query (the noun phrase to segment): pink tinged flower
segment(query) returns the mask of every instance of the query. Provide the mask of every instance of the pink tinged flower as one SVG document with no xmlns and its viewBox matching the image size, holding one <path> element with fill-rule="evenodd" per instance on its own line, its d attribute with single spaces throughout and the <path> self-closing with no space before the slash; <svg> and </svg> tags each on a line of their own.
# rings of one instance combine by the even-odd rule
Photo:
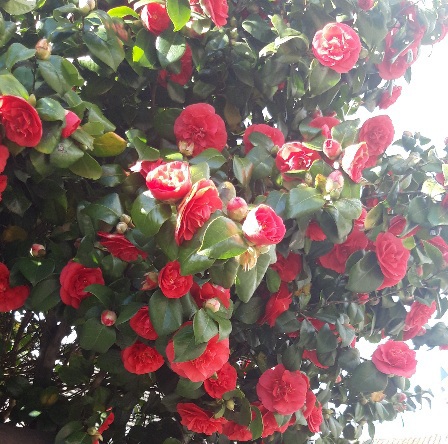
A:
<svg viewBox="0 0 448 444">
<path fill-rule="evenodd" d="M 226 25 L 228 16 L 228 5 L 227 0 L 202 0 L 201 4 L 203 8 L 206 13 L 211 19 L 216 26 L 220 27 Z"/>
<path fill-rule="evenodd" d="M 66 138 L 68 137 L 76 131 L 80 124 L 81 120 L 74 112 L 67 110 L 65 112 L 65 125 L 63 129 L 62 128 L 61 136 L 62 138 Z"/>
<path fill-rule="evenodd" d="M 171 22 L 165 7 L 159 3 L 153 2 L 144 6 L 140 13 L 140 17 L 144 26 L 148 31 L 157 36 L 159 35 L 168 28 Z"/>
<path fill-rule="evenodd" d="M 232 220 L 240 222 L 247 216 L 249 209 L 247 203 L 243 198 L 239 197 L 233 197 L 228 203 L 226 208 L 227 214 Z"/>
<path fill-rule="evenodd" d="M 379 109 L 386 109 L 388 108 L 397 101 L 400 96 L 402 91 L 402 87 L 400 86 L 394 86 L 391 93 L 390 94 L 389 90 L 384 91 L 380 98 L 380 100 L 378 104 Z"/>
<path fill-rule="evenodd" d="M 361 143 L 349 146 L 345 150 L 342 158 L 341 167 L 354 182 L 359 183 L 362 177 L 362 171 L 365 167 L 369 157 L 367 149 L 367 146 L 365 142 L 361 142 Z"/>
<path fill-rule="evenodd" d="M 110 310 L 104 310 L 101 314 L 101 323 L 106 326 L 109 327 L 114 325 L 117 319 L 117 316 L 115 312 Z"/>
<path fill-rule="evenodd" d="M 329 159 L 333 160 L 337 159 L 342 152 L 342 147 L 340 143 L 337 140 L 333 139 L 326 139 L 323 145 L 323 152 Z"/>
<path fill-rule="evenodd" d="M 280 147 L 285 143 L 285 139 L 283 133 L 278 129 L 270 126 L 266 124 L 255 124 L 249 126 L 245 131 L 243 137 L 243 142 L 245 149 L 245 154 L 248 154 L 253 147 L 253 145 L 250 139 L 250 135 L 255 132 L 261 133 L 268 137 L 272 140 L 273 144 Z"/>
<path fill-rule="evenodd" d="M 286 229 L 282 219 L 275 212 L 272 208 L 267 205 L 261 204 L 249 212 L 243 224 L 242 229 L 244 235 L 248 241 L 255 245 L 269 245 L 278 244 L 283 238 L 286 232 Z"/>
</svg>

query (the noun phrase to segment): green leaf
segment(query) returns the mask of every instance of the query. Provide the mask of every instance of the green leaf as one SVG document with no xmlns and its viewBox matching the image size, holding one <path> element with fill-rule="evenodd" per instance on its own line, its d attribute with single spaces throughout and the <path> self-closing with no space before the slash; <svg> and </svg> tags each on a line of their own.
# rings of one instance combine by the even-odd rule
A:
<svg viewBox="0 0 448 444">
<path fill-rule="evenodd" d="M 271 175 L 275 162 L 270 152 L 267 151 L 264 147 L 260 146 L 254 146 L 251 150 L 246 157 L 246 160 L 249 160 L 253 166 L 251 175 L 251 179 L 254 180 L 268 177 Z"/>
<path fill-rule="evenodd" d="M 427 221 L 428 211 L 429 207 L 425 197 L 419 196 L 413 198 L 409 203 L 409 212 L 408 210 L 409 219 L 413 222 L 420 225 L 424 225 Z"/>
<path fill-rule="evenodd" d="M 37 103 L 36 109 L 41 119 L 45 121 L 65 121 L 65 111 L 61 104 L 55 100 L 47 97 L 38 100 Z"/>
<path fill-rule="evenodd" d="M 384 205 L 382 201 L 369 210 L 369 211 L 366 216 L 364 224 L 364 229 L 369 230 L 380 224 L 382 221 Z"/>
<path fill-rule="evenodd" d="M 356 348 L 347 348 L 349 349 L 342 350 L 338 357 L 338 364 L 341 368 L 350 372 L 354 370 L 360 363 L 360 351 Z"/>
<path fill-rule="evenodd" d="M 41 281 L 37 284 L 32 287 L 30 295 L 26 301 L 26 304 L 31 310 L 39 312 L 45 312 L 49 310 L 55 306 L 61 301 L 60 296 L 60 285 L 58 277 L 53 276 Z"/>
<path fill-rule="evenodd" d="M 19 43 L 12 43 L 9 47 L 6 53 L 5 58 L 5 63 L 7 70 L 11 70 L 16 63 L 27 60 L 35 55 L 36 51 L 35 49 L 30 49 Z"/>
<path fill-rule="evenodd" d="M 171 209 L 170 205 L 162 203 L 150 196 L 148 192 L 144 192 L 137 197 L 132 206 L 131 212 L 131 216 L 135 225 L 144 235 L 149 237 L 155 235 L 159 230 L 163 223 L 171 217 Z"/>
<path fill-rule="evenodd" d="M 104 164 L 101 166 L 102 170 L 102 174 L 99 180 L 100 184 L 106 187 L 114 187 L 119 185 L 123 183 L 127 177 L 126 173 L 120 165 L 116 164 Z"/>
<path fill-rule="evenodd" d="M 5 74 L 0 74 L 0 93 L 3 95 L 12 95 L 21 97 L 27 100 L 29 96 L 26 88 L 11 74 L 7 73 Z"/>
<path fill-rule="evenodd" d="M 246 158 L 241 158 L 237 156 L 234 156 L 233 161 L 233 169 L 236 179 L 240 182 L 243 187 L 247 187 L 250 181 L 254 167 L 254 166 L 250 160 Z"/>
<path fill-rule="evenodd" d="M 374 364 L 370 361 L 366 361 L 357 366 L 348 382 L 349 389 L 357 393 L 369 393 L 382 391 L 386 388 L 388 381 L 387 375 L 378 371 Z"/>
<path fill-rule="evenodd" d="M 268 43 L 275 37 L 269 25 L 257 14 L 252 14 L 243 21 L 241 25 L 245 31 L 252 35 L 256 39 L 262 42 Z"/>
<path fill-rule="evenodd" d="M 180 115 L 181 111 L 180 109 L 170 108 L 165 109 L 157 109 L 154 118 L 153 125 L 154 123 L 154 128 L 159 135 L 161 137 L 173 142 L 177 142 L 176 141 L 173 128 L 174 128 L 174 123 L 178 116 Z"/>
<path fill-rule="evenodd" d="M 107 11 L 108 15 L 112 17 L 117 17 L 122 18 L 127 16 L 131 16 L 137 19 L 141 18 L 140 17 L 133 9 L 127 6 L 118 6 Z"/>
<path fill-rule="evenodd" d="M 327 91 L 333 87 L 339 82 L 341 78 L 341 74 L 340 74 L 328 67 L 321 65 L 317 60 L 313 60 L 311 67 L 311 72 L 309 78 L 309 90 L 312 97 L 319 95 Z"/>
<path fill-rule="evenodd" d="M 382 284 L 384 277 L 382 273 L 375 254 L 374 252 L 367 252 L 365 256 L 353 266 L 351 268 L 349 272 L 349 280 L 346 288 L 351 291 L 358 293 L 367 293 L 375 290 Z"/>
<path fill-rule="evenodd" d="M 199 248 L 198 254 L 207 256 L 211 258 L 220 259 L 228 259 L 239 255 L 246 251 L 248 247 L 242 235 L 242 232 L 239 226 L 233 221 L 223 216 L 221 216 L 216 218 L 209 224 L 207 226 L 200 249 Z"/>
<path fill-rule="evenodd" d="M 191 13 L 189 1 L 187 0 L 166 0 L 166 8 L 169 16 L 171 20 L 174 25 L 174 31 L 177 31 L 183 28 L 190 18 Z"/>
<path fill-rule="evenodd" d="M 175 389 L 175 393 L 180 396 L 190 399 L 197 399 L 204 395 L 205 392 L 202 386 L 204 382 L 193 382 L 188 379 L 184 378 L 180 378 Z M 173 439 L 170 440 L 165 440 L 164 443 L 171 444 L 181 444 L 179 440 Z"/>
<path fill-rule="evenodd" d="M 237 273 L 236 284 L 236 292 L 239 299 L 243 302 L 247 303 L 251 298 L 257 288 L 260 284 L 263 278 L 270 263 L 270 254 L 263 254 L 258 257 L 256 265 L 251 270 L 245 271 L 241 267 Z"/>
<path fill-rule="evenodd" d="M 331 131 L 331 135 L 333 139 L 335 139 L 344 147 L 357 143 L 358 131 L 358 127 L 361 119 L 356 119 L 354 120 L 348 120 L 341 123 L 333 127 Z"/>
<path fill-rule="evenodd" d="M 92 204 L 86 206 L 86 207 L 83 211 L 83 213 L 89 216 L 92 220 L 94 222 L 98 225 L 97 221 L 102 221 L 110 225 L 115 225 L 123 213 L 123 209 L 118 193 L 112 193 L 107 195 L 103 198 Z"/>
<path fill-rule="evenodd" d="M 325 201 L 320 193 L 314 188 L 303 186 L 298 186 L 298 187 L 290 191 L 287 204 L 287 218 L 298 218 L 311 215 L 323 207 Z"/>
<path fill-rule="evenodd" d="M 218 327 L 215 321 L 210 317 L 205 309 L 201 308 L 195 315 L 193 321 L 193 327 L 195 340 L 196 344 L 207 343 L 210 339 L 218 334 Z"/>
<path fill-rule="evenodd" d="M 265 204 L 271 207 L 275 212 L 279 216 L 283 218 L 285 216 L 287 204 L 289 194 L 283 191 L 273 190 L 268 195 Z"/>
<path fill-rule="evenodd" d="M 157 55 L 161 65 L 163 69 L 180 59 L 184 53 L 186 48 L 186 44 L 185 39 L 183 36 L 168 29 L 158 36 L 157 35 L 155 46 L 157 51 Z"/>
<path fill-rule="evenodd" d="M 261 297 L 254 296 L 246 303 L 240 303 L 237 308 L 234 315 L 234 319 L 235 319 L 246 324 L 254 324 L 262 316 L 265 307 L 265 303 Z"/>
<path fill-rule="evenodd" d="M 235 259 L 231 259 L 221 263 L 215 263 L 209 270 L 212 282 L 225 288 L 230 288 L 234 283 L 239 265 L 238 261 Z"/>
<path fill-rule="evenodd" d="M 95 296 L 98 300 L 105 308 L 110 308 L 112 300 L 114 296 L 114 292 L 111 289 L 104 285 L 97 284 L 93 284 L 84 288 L 84 291 L 88 292 Z"/>
<path fill-rule="evenodd" d="M 97 161 L 91 156 L 87 153 L 84 153 L 84 156 L 74 163 L 69 166 L 71 172 L 77 175 L 88 179 L 97 180 L 101 178 L 103 170 Z"/>
<path fill-rule="evenodd" d="M 107 132 L 101 136 L 94 139 L 93 148 L 93 155 L 97 157 L 105 157 L 116 156 L 122 153 L 125 149 L 127 145 L 126 141 L 114 132 Z"/>
<path fill-rule="evenodd" d="M 200 356 L 205 350 L 208 344 L 204 343 L 198 344 L 195 337 L 194 329 L 192 325 L 186 325 L 175 334 L 173 338 L 174 352 L 174 362 L 184 362 L 192 360 Z"/>
<path fill-rule="evenodd" d="M 25 277 L 33 286 L 50 276 L 53 272 L 55 268 L 55 262 L 51 259 L 41 259 L 21 258 L 18 262 L 18 267 L 21 272 Z"/>
<path fill-rule="evenodd" d="M 76 146 L 74 142 L 69 139 L 63 139 L 51 153 L 50 156 L 50 164 L 58 168 L 68 168 L 84 156 L 85 153 Z M 38 149 L 42 152 L 48 151 L 46 142 Z M 51 131 L 51 132 L 56 138 L 57 131 Z"/>
<path fill-rule="evenodd" d="M 317 345 L 316 349 L 319 354 L 322 353 L 322 354 L 331 352 L 337 349 L 338 341 L 336 336 L 333 331 L 331 331 L 328 324 L 324 324 L 317 334 Z"/>
<path fill-rule="evenodd" d="M 1 2 L 1 7 L 9 14 L 15 16 L 25 14 L 33 10 L 36 6 L 36 0 L 7 0 Z"/>
<path fill-rule="evenodd" d="M 52 56 L 47 60 L 38 60 L 38 65 L 39 71 L 41 75 L 47 84 L 55 91 L 59 94 L 62 95 L 71 89 L 73 85 L 69 84 L 65 78 L 62 63 L 64 59 L 59 56 Z"/>
<path fill-rule="evenodd" d="M 251 405 L 251 410 L 252 414 L 255 413 L 255 417 L 250 416 L 252 417 L 251 421 L 249 425 L 249 428 L 252 434 L 252 440 L 256 440 L 260 438 L 262 434 L 263 430 L 263 425 L 262 416 L 260 410 L 255 406 Z"/>
<path fill-rule="evenodd" d="M 25 213 L 31 206 L 31 202 L 25 195 L 22 191 L 17 189 L 13 190 L 11 188 L 7 188 L 2 194 L 2 203 L 6 206 L 8 210 L 15 214 L 20 215 L 18 216 L 23 217 Z"/>
<path fill-rule="evenodd" d="M 217 150 L 213 148 L 210 148 L 203 151 L 198 155 L 194 157 L 190 160 L 190 165 L 195 165 L 199 164 L 203 162 L 207 163 L 211 170 L 216 170 L 220 168 L 226 161 L 225 157 Z"/>
<path fill-rule="evenodd" d="M 149 312 L 151 321 L 156 331 L 159 336 L 165 336 L 177 330 L 181 326 L 183 321 L 182 316 L 182 302 L 178 299 L 170 299 L 164 296 L 160 290 L 157 290 L 151 297 L 149 301 Z"/>
<path fill-rule="evenodd" d="M 116 333 L 115 328 L 107 327 L 98 320 L 94 318 L 90 318 L 82 325 L 80 333 L 80 345 L 83 349 L 95 351 L 99 353 L 104 353 L 115 343 L 116 337 Z"/>
<path fill-rule="evenodd" d="M 153 34 L 149 32 L 144 28 L 140 30 L 137 34 L 135 43 L 132 49 L 132 61 L 137 64 L 144 67 L 151 69 L 156 69 L 159 64 L 157 56 L 157 52 L 155 48 L 155 42 L 156 38 Z"/>
<path fill-rule="evenodd" d="M 116 320 L 115 325 L 119 325 L 125 322 L 126 322 L 133 317 L 144 304 L 140 302 L 131 302 L 124 305 L 123 305 Z"/>
</svg>

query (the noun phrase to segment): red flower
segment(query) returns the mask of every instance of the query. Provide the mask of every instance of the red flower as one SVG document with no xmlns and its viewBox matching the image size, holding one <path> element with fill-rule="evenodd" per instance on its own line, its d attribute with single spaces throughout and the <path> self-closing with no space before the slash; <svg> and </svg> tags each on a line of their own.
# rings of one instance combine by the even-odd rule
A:
<svg viewBox="0 0 448 444">
<path fill-rule="evenodd" d="M 402 87 L 400 86 L 394 86 L 391 93 L 389 93 L 389 90 L 384 91 L 380 98 L 378 105 L 379 109 L 386 109 L 396 102 L 397 100 L 400 96 L 402 91 Z"/>
<path fill-rule="evenodd" d="M 0 145 L 0 172 L 1 174 L 4 170 L 6 166 L 7 161 L 9 157 L 9 151 L 7 147 L 3 145 Z"/>
<path fill-rule="evenodd" d="M 306 395 L 306 399 L 304 407 L 302 409 L 303 416 L 304 416 L 306 420 L 311 414 L 315 406 L 317 400 L 315 394 L 310 390 L 308 390 Z"/>
<path fill-rule="evenodd" d="M 398 236 L 402 234 L 406 226 L 407 222 L 405 217 L 401 215 L 395 215 L 390 221 L 388 231 L 396 236 Z M 407 238 L 414 235 L 415 234 L 422 229 L 418 226 L 416 226 L 416 227 L 406 233 L 407 234 L 402 235 L 402 238 Z"/>
<path fill-rule="evenodd" d="M 321 64 L 330 68 L 339 73 L 346 73 L 352 69 L 358 60 L 361 49 L 361 43 L 358 34 L 349 26 L 342 23 L 328 23 L 324 28 L 316 33 L 313 39 L 312 48 L 314 55 Z"/>
<path fill-rule="evenodd" d="M 108 430 L 110 426 L 114 421 L 114 413 L 112 412 L 108 414 L 104 421 L 98 429 L 98 433 L 101 434 L 107 430 Z M 94 442 L 93 440 L 93 444 L 99 444 L 99 440 L 95 440 Z M 110 410 L 112 409 L 108 409 L 108 411 Z"/>
<path fill-rule="evenodd" d="M 62 128 L 61 136 L 62 138 L 66 138 L 70 136 L 79 126 L 81 122 L 81 120 L 74 112 L 67 110 L 65 112 L 65 125 L 63 129 Z"/>
<path fill-rule="evenodd" d="M 344 273 L 347 260 L 352 253 L 366 248 L 368 244 L 368 239 L 365 235 L 358 227 L 354 226 L 352 231 L 347 238 L 347 240 L 341 244 L 335 244 L 332 250 L 319 258 L 321 265 L 325 267 L 333 270 L 338 273 Z"/>
<path fill-rule="evenodd" d="M 358 0 L 358 7 L 363 10 L 366 11 L 367 11 L 373 8 L 375 1 L 376 0 Z"/>
<path fill-rule="evenodd" d="M 401 239 L 398 238 L 391 233 L 388 232 L 384 233 L 380 233 L 375 240 L 376 253 L 381 270 L 384 276 L 384 280 L 382 284 L 377 290 L 393 286 L 400 282 L 406 274 L 407 268 L 407 263 L 410 256 L 410 251 L 405 248 Z"/>
<path fill-rule="evenodd" d="M 275 146 L 281 147 L 285 143 L 285 139 L 283 133 L 278 129 L 265 124 L 255 124 L 249 126 L 245 131 L 243 137 L 243 142 L 245 149 L 245 153 L 248 154 L 253 147 L 253 145 L 250 141 L 249 137 L 252 133 L 256 132 L 261 133 L 270 138 Z"/>
<path fill-rule="evenodd" d="M 25 285 L 13 287 L 10 286 L 9 279 L 10 273 L 8 268 L 2 263 L 0 263 L 0 312 L 6 312 L 18 309 L 18 308 L 22 307 L 29 295 L 30 289 Z"/>
<path fill-rule="evenodd" d="M 402 376 L 408 378 L 412 376 L 415 372 L 417 363 L 416 358 L 416 352 L 410 349 L 406 343 L 399 341 L 390 340 L 387 342 L 378 346 L 374 353 L 372 355 L 372 361 L 379 371 L 388 375 Z"/>
<path fill-rule="evenodd" d="M 320 159 L 319 152 L 307 148 L 299 142 L 290 142 L 283 145 L 276 155 L 275 163 L 277 168 L 282 174 L 283 180 L 293 180 L 293 178 L 284 173 L 291 171 L 298 170 L 308 170 L 315 161 Z"/>
<path fill-rule="evenodd" d="M 143 259 L 147 259 L 147 253 L 141 250 L 136 247 L 122 234 L 115 234 L 103 232 L 99 232 L 97 233 L 100 238 L 100 244 L 104 247 L 115 257 L 123 261 L 128 262 L 136 261 L 139 256 Z"/>
<path fill-rule="evenodd" d="M 366 143 L 362 142 L 354 145 L 348 146 L 344 151 L 341 163 L 341 167 L 354 182 L 359 183 L 362 177 L 362 171 L 366 166 L 369 160 L 368 149 Z"/>
<path fill-rule="evenodd" d="M 318 359 L 317 355 L 317 351 L 314 349 L 312 350 L 304 350 L 302 355 L 302 359 L 307 359 L 313 363 L 316 367 L 324 369 L 330 368 L 329 367 L 321 363 Z"/>
<path fill-rule="evenodd" d="M 329 138 L 331 137 L 331 129 L 342 122 L 337 118 L 332 116 L 317 116 L 309 122 L 308 126 L 321 129 L 321 133 L 324 137 Z"/>
<path fill-rule="evenodd" d="M 448 265 L 448 245 L 445 241 L 441 236 L 436 236 L 426 241 L 431 244 L 440 250 L 442 254 L 444 260 Z"/>
<path fill-rule="evenodd" d="M 331 160 L 334 160 L 338 158 L 342 152 L 342 146 L 338 141 L 334 139 L 329 138 L 324 141 L 323 148 L 323 154 Z"/>
<path fill-rule="evenodd" d="M 366 141 L 369 158 L 366 163 L 366 167 L 371 167 L 375 165 L 378 157 L 383 154 L 386 149 L 392 142 L 394 138 L 394 126 L 389 116 L 383 115 L 379 115 L 371 118 L 365 121 L 360 130 L 358 139 L 361 141 Z"/>
<path fill-rule="evenodd" d="M 266 323 L 272 328 L 275 324 L 277 317 L 286 311 L 287 311 L 292 301 L 292 293 L 290 293 L 287 284 L 284 282 L 282 282 L 279 289 L 276 293 L 271 296 L 267 303 L 265 308 L 265 312 L 263 316 L 259 321 L 260 324 Z"/>
<path fill-rule="evenodd" d="M 121 357 L 125 368 L 128 372 L 140 375 L 153 372 L 159 369 L 164 364 L 164 360 L 161 354 L 155 349 L 138 341 L 121 351 Z"/>
<path fill-rule="evenodd" d="M 190 191 L 192 186 L 190 173 L 190 169 L 188 163 L 179 161 L 175 161 L 160 165 L 148 173 L 146 180 L 146 185 L 151 192 L 154 198 L 163 201 L 170 203 L 174 203 L 182 198 Z"/>
<path fill-rule="evenodd" d="M 138 312 L 130 319 L 129 323 L 131 328 L 141 337 L 150 340 L 154 340 L 158 338 L 158 335 L 153 326 L 149 316 L 149 310 L 147 306 L 143 306 L 145 307 L 140 308 Z"/>
<path fill-rule="evenodd" d="M 287 258 L 277 252 L 277 262 L 270 266 L 279 274 L 280 279 L 284 282 L 291 282 L 298 276 L 302 269 L 302 256 L 293 252 L 289 252 Z"/>
<path fill-rule="evenodd" d="M 213 398 L 221 399 L 223 395 L 227 392 L 235 389 L 237 380 L 237 373 L 234 367 L 230 364 L 227 361 L 220 370 L 218 370 L 216 374 L 209 378 L 204 381 L 204 388 L 207 394 Z"/>
<path fill-rule="evenodd" d="M 193 403 L 177 403 L 177 411 L 181 417 L 181 424 L 185 426 L 190 431 L 198 433 L 202 433 L 209 436 L 215 433 L 223 433 L 223 425 L 227 422 L 225 418 L 214 418 L 213 412 L 209 412 L 202 409 Z"/>
<path fill-rule="evenodd" d="M 215 113 L 215 109 L 210 105 L 205 103 L 197 103 L 186 107 L 181 113 L 174 123 L 174 132 L 178 143 L 186 146 L 189 152 L 196 156 L 206 149 L 210 148 L 214 148 L 219 151 L 223 150 L 227 142 L 227 134 L 224 121 L 220 116 Z"/>
<path fill-rule="evenodd" d="M 146 29 L 152 33 L 157 36 L 159 35 L 168 28 L 171 22 L 165 7 L 158 3 L 150 3 L 145 5 L 142 9 L 140 13 L 140 17 Z"/>
<path fill-rule="evenodd" d="M 299 371 L 292 371 L 286 370 L 282 363 L 272 369 L 268 369 L 260 377 L 256 387 L 257 394 L 261 402 L 269 411 L 283 415 L 288 415 L 293 413 L 300 409 L 305 403 L 307 390 L 309 386 L 308 378 L 304 374 Z"/>
<path fill-rule="evenodd" d="M 307 419 L 308 425 L 308 427 L 312 433 L 319 433 L 320 431 L 320 427 L 323 421 L 322 408 L 321 404 L 317 402 L 317 405 L 313 406 L 313 410 L 312 410 L 310 415 Z"/>
<path fill-rule="evenodd" d="M 277 215 L 273 209 L 267 205 L 261 204 L 249 212 L 242 226 L 242 230 L 247 240 L 255 245 L 269 245 L 278 244 L 283 238 L 286 232 L 285 226 L 281 217 Z"/>
<path fill-rule="evenodd" d="M 417 301 L 414 301 L 409 312 L 406 314 L 405 322 L 403 340 L 407 340 L 412 338 L 416 336 L 432 316 L 436 310 L 436 304 L 434 300 L 429 307 L 428 306 Z"/>
<path fill-rule="evenodd" d="M 206 301 L 215 298 L 227 309 L 230 307 L 230 289 L 226 289 L 218 285 L 207 282 L 201 287 L 194 282 L 190 292 L 195 300 L 196 304 L 200 307 L 202 307 Z"/>
<path fill-rule="evenodd" d="M 21 146 L 30 147 L 35 147 L 40 141 L 43 133 L 41 120 L 35 108 L 30 105 L 25 99 L 14 96 L 5 95 L 0 97 L 0 123 L 3 125 L 6 136 L 9 140 L 16 143 Z"/>
<path fill-rule="evenodd" d="M 7 183 L 7 176 L 5 175 L 0 175 L 0 201 L 2 200 L 2 196 L 1 193 L 6 189 Z"/>
<path fill-rule="evenodd" d="M 239 441 L 237 442 L 252 441 L 252 434 L 248 427 L 243 425 L 238 424 L 232 421 L 227 421 L 223 428 L 223 434 L 227 436 L 230 441 Z"/>
<path fill-rule="evenodd" d="M 166 350 L 167 357 L 173 371 L 182 377 L 187 378 L 194 382 L 199 382 L 211 377 L 214 373 L 221 369 L 228 360 L 230 351 L 229 348 L 229 339 L 224 339 L 219 342 L 219 335 L 216 335 L 208 342 L 205 350 L 199 357 L 189 361 L 181 362 L 173 362 L 175 358 L 174 349 L 174 345 L 172 339 L 168 344 Z"/>
<path fill-rule="evenodd" d="M 165 163 L 162 159 L 161 160 L 160 158 L 155 161 L 145 161 L 147 160 L 135 162 L 137 163 L 131 167 L 130 170 L 134 172 L 138 172 L 146 179 L 147 176 L 149 172 L 150 172 L 159 166 Z"/>
<path fill-rule="evenodd" d="M 160 289 L 167 298 L 179 298 L 185 295 L 191 288 L 193 284 L 193 276 L 191 275 L 183 276 L 180 271 L 180 263 L 177 261 L 173 261 L 166 264 L 160 271 L 158 275 L 158 281 Z"/>
<path fill-rule="evenodd" d="M 198 229 L 204 225 L 214 211 L 222 208 L 222 204 L 216 187 L 211 180 L 201 179 L 192 186 L 192 188 L 179 205 L 175 233 L 175 240 L 178 245 L 182 244 L 184 240 L 191 240 Z"/>
<path fill-rule="evenodd" d="M 216 26 L 220 27 L 226 25 L 228 16 L 228 5 L 227 0 L 202 0 L 201 4 L 203 8 L 206 13 L 211 19 Z"/>
<path fill-rule="evenodd" d="M 313 220 L 309 223 L 305 234 L 306 236 L 307 237 L 313 241 L 322 241 L 326 239 L 326 235 L 325 234 L 320 226 L 317 221 Z"/>
<path fill-rule="evenodd" d="M 179 73 L 173 73 L 166 70 L 160 70 L 158 80 L 161 85 L 165 87 L 167 86 L 167 82 L 168 80 L 173 83 L 176 83 L 183 86 L 190 80 L 193 72 L 192 53 L 191 49 L 187 44 L 185 51 L 180 60 L 181 67 Z"/>
<path fill-rule="evenodd" d="M 276 432 L 284 433 L 291 423 L 293 423 L 295 418 L 296 417 L 292 416 L 291 420 L 282 426 L 279 426 L 273 412 L 267 410 L 265 406 L 257 402 L 258 403 L 253 404 L 260 410 L 262 417 L 263 427 L 263 431 L 261 436 L 264 438 L 273 434 Z"/>
<path fill-rule="evenodd" d="M 92 268 L 86 267 L 79 263 L 72 260 L 62 269 L 60 276 L 60 282 L 61 286 L 60 293 L 61 299 L 64 304 L 69 305 L 77 309 L 80 305 L 81 301 L 92 294 L 84 291 L 84 290 L 88 285 L 96 284 L 105 285 L 102 273 L 100 268 Z"/>
</svg>

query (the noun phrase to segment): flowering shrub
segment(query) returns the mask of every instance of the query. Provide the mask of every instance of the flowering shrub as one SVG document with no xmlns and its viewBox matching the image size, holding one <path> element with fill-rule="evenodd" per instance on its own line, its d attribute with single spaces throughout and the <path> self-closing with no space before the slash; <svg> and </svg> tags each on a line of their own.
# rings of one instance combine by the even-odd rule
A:
<svg viewBox="0 0 448 444">
<path fill-rule="evenodd" d="M 303 443 L 317 433 L 319 443 L 354 442 L 366 427 L 373 436 L 374 422 L 395 419 L 400 411 L 415 409 L 427 392 L 414 393 L 409 380 L 418 366 L 415 349 L 422 346 L 448 348 L 448 328 L 441 322 L 428 326 L 446 312 L 448 281 L 448 161 L 445 148 L 431 146 L 428 139 L 406 132 L 401 139 L 387 114 L 360 121 L 354 114 L 361 105 L 370 110 L 392 106 L 402 90 L 393 81 L 404 76 L 408 80 L 421 45 L 442 40 L 447 30 L 444 8 L 435 5 L 431 12 L 407 1 L 312 2 L 299 9 L 293 1 L 171 0 L 156 2 L 82 0 L 78 1 L 0 1 L 0 320 L 2 376 L 0 383 L 2 419 L 57 443 L 148 442 L 156 444 L 254 442 L 266 444 Z M 372 357 L 362 355 L 358 347 L 360 337 L 378 344 Z"/>
</svg>

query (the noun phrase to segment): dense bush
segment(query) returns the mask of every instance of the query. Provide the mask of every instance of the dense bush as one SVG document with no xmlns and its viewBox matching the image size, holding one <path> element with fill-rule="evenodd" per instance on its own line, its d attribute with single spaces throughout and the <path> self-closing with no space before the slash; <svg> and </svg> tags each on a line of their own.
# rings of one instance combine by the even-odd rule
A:
<svg viewBox="0 0 448 444">
<path fill-rule="evenodd" d="M 253 442 L 299 444 L 316 434 L 319 444 L 358 440 L 364 427 L 373 438 L 375 421 L 394 420 L 401 411 L 415 409 L 427 392 L 411 390 L 409 379 L 416 370 L 415 347 L 448 347 L 448 329 L 442 322 L 423 328 L 430 318 L 446 313 L 448 280 L 448 168 L 446 147 L 433 147 L 428 139 L 407 132 L 401 139 L 387 114 L 361 121 L 354 116 L 359 107 L 386 109 L 398 99 L 401 89 L 394 81 L 404 77 L 408 82 L 421 45 L 438 43 L 448 31 L 444 4 L 436 0 L 430 9 L 407 1 L 381 0 L 302 1 L 298 0 L 172 0 L 153 2 L 22 0 L 0 0 L 0 218 L 1 222 L 0 313 L 1 348 L 0 411 L 4 422 L 49 433 L 49 442 L 90 444 L 99 442 L 156 444 Z M 356 342 L 363 338 L 378 345 L 370 360 L 361 358 Z"/>
</svg>

